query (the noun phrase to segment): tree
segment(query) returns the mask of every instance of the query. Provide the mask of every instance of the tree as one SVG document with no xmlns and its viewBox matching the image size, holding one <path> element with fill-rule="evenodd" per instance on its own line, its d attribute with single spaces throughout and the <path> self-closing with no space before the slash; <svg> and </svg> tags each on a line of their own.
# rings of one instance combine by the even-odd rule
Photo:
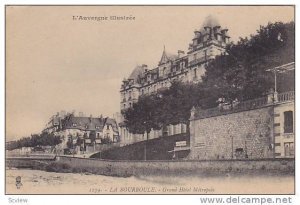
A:
<svg viewBox="0 0 300 205">
<path fill-rule="evenodd" d="M 89 139 L 91 139 L 91 142 L 94 142 L 96 138 L 96 132 L 95 131 L 91 131 L 89 135 Z"/>
<path fill-rule="evenodd" d="M 6 149 L 10 150 L 17 149 L 23 147 L 27 147 L 46 146 L 53 146 L 61 143 L 62 142 L 59 136 L 55 136 L 55 135 L 51 133 L 51 134 L 46 133 L 43 133 L 39 134 L 32 134 L 31 137 L 24 137 L 16 141 L 11 142 L 6 148 Z"/>
<path fill-rule="evenodd" d="M 159 92 L 155 94 L 141 96 L 138 102 L 133 104 L 132 108 L 122 111 L 125 118 L 125 123 L 131 133 L 149 133 L 151 129 L 160 129 L 170 124 L 189 123 L 190 111 L 193 106 L 197 106 L 204 109 L 217 106 L 217 101 L 220 97 L 225 98 L 227 102 L 231 103 L 236 99 L 243 100 L 260 97 L 266 93 L 274 84 L 274 79 L 273 74 L 265 71 L 269 68 L 294 61 L 294 22 L 286 24 L 279 23 L 270 23 L 266 26 L 261 26 L 256 35 L 253 35 L 249 38 L 241 38 L 237 44 L 231 44 L 226 48 L 227 54 L 218 56 L 213 60 L 210 61 L 206 67 L 206 72 L 203 78 L 203 82 L 196 84 L 190 84 L 174 81 L 170 88 Z"/>
<path fill-rule="evenodd" d="M 73 147 L 73 142 L 71 137 L 69 138 L 68 139 L 68 140 L 66 144 L 69 149 L 72 149 Z"/>
<path fill-rule="evenodd" d="M 137 133 L 141 134 L 148 133 L 153 129 L 160 129 L 165 127 L 170 124 L 177 124 L 182 123 L 189 124 L 190 110 L 195 105 L 200 105 L 200 99 L 204 96 L 209 96 L 205 92 L 205 90 L 201 84 L 189 84 L 183 83 L 179 81 L 174 81 L 169 89 L 157 92 L 156 94 L 146 95 L 140 97 L 138 102 L 133 104 L 132 108 L 122 111 L 125 118 L 125 123 L 131 133 Z"/>
<path fill-rule="evenodd" d="M 158 97 L 155 95 L 149 95 L 147 96 L 145 95 L 140 97 L 138 102 L 133 104 L 132 108 L 128 108 L 127 110 L 123 112 L 125 119 L 125 123 L 131 133 L 140 134 L 144 134 L 145 132 L 149 133 L 153 127 L 154 130 L 155 129 L 159 129 L 160 125 L 158 121 L 157 120 L 158 112 L 157 114 L 158 109 L 154 109 L 158 106 Z"/>
<path fill-rule="evenodd" d="M 294 62 L 294 22 L 286 24 L 279 22 L 275 23 L 270 23 L 266 26 L 261 26 L 256 35 L 253 35 L 249 38 L 241 38 L 237 44 L 231 44 L 226 48 L 227 55 L 216 56 L 218 57 L 207 64 L 205 76 L 202 78 L 206 87 L 207 87 L 216 94 L 215 100 L 224 96 L 229 103 L 236 98 L 242 100 L 260 97 L 265 94 L 268 90 L 274 86 L 274 78 L 272 73 L 265 71 L 268 69 L 287 63 Z"/>
<path fill-rule="evenodd" d="M 105 136 L 103 137 L 105 138 L 101 139 L 101 143 L 104 144 L 108 144 L 112 143 L 112 142 L 109 136 Z"/>
</svg>

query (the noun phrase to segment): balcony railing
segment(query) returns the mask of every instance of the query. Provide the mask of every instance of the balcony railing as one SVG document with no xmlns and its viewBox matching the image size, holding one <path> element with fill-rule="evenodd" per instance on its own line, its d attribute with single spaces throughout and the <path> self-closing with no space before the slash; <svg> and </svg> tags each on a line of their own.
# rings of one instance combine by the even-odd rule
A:
<svg viewBox="0 0 300 205">
<path fill-rule="evenodd" d="M 199 109 L 196 111 L 195 116 L 197 118 L 205 118 L 210 117 L 227 114 L 237 112 L 259 108 L 269 104 L 269 105 L 273 104 L 273 101 L 272 102 L 268 102 L 268 97 L 266 96 L 264 97 L 255 99 L 242 102 L 235 102 L 231 104 L 227 104 L 225 103 L 221 104 L 217 107 L 212 108 L 203 110 Z M 274 103 L 278 102 L 282 102 L 293 101 L 295 98 L 295 92 L 293 91 L 289 91 L 291 92 L 281 93 L 276 96 L 278 100 L 274 102 Z"/>
<path fill-rule="evenodd" d="M 248 110 L 261 107 L 267 104 L 267 97 L 262 97 L 264 98 L 260 98 L 252 100 L 241 102 L 237 102 L 230 104 L 225 104 L 221 105 L 218 107 L 202 110 L 198 110 L 198 112 L 195 117 L 198 118 L 205 118 L 210 117 L 227 114 L 241 111 Z"/>
<path fill-rule="evenodd" d="M 278 94 L 277 98 L 278 96 L 278 102 L 293 101 L 295 98 L 295 92 L 293 91 L 289 91 L 291 92 L 287 92 L 279 94 Z"/>
<path fill-rule="evenodd" d="M 199 58 L 191 61 L 189 63 L 190 66 L 195 65 L 199 63 L 205 62 L 205 57 L 201 57 L 203 58 Z"/>
</svg>

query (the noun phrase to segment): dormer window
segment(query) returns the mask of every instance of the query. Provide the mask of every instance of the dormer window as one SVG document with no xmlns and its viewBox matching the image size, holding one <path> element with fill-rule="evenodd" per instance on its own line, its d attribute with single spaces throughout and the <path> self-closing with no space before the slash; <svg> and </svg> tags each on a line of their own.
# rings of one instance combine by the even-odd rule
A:
<svg viewBox="0 0 300 205">
<path fill-rule="evenodd" d="M 100 129 L 100 126 L 96 126 L 96 129 Z"/>
<path fill-rule="evenodd" d="M 77 126 L 77 123 L 73 123 L 72 126 L 75 127 Z"/>
</svg>

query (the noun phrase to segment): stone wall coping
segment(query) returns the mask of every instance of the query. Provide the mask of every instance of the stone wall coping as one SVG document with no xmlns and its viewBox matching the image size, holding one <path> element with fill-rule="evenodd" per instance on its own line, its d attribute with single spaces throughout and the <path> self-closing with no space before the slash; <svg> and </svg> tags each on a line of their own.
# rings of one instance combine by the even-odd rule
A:
<svg viewBox="0 0 300 205">
<path fill-rule="evenodd" d="M 254 161 L 295 161 L 295 158 L 266 158 L 248 159 L 220 159 L 202 160 L 195 160 L 191 159 L 187 160 L 146 160 L 108 160 L 93 158 L 88 158 L 70 157 L 60 156 L 60 158 L 62 158 L 69 159 L 67 158 L 82 160 L 100 161 L 107 162 L 136 162 L 140 163 L 159 162 L 175 163 L 196 162 L 232 162 L 243 161 L 247 162 Z"/>
</svg>

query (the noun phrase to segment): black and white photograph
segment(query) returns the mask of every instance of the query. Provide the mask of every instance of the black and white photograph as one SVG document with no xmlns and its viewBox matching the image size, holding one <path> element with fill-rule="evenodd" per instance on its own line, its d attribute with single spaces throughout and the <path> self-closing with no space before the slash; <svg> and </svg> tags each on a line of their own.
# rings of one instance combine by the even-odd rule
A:
<svg viewBox="0 0 300 205">
<path fill-rule="evenodd" d="M 183 195 L 262 194 L 295 195 L 295 5 L 95 5 L 5 5 L 5 194 L 12 195 L 50 194 L 57 195 Z"/>
</svg>

